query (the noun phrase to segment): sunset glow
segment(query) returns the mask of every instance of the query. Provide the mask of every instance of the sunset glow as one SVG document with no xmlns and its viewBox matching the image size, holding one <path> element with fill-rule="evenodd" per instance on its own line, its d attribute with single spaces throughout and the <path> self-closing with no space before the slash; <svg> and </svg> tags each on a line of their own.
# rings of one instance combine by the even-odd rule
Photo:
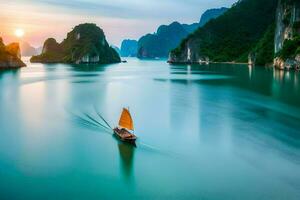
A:
<svg viewBox="0 0 300 200">
<path fill-rule="evenodd" d="M 174 21 L 179 21 L 183 23 L 193 23 L 199 21 L 201 15 L 207 8 L 222 7 L 222 6 L 229 7 L 237 0 L 216 1 L 198 0 L 190 0 L 188 4 L 183 1 L 179 0 L 170 1 L 170 0 L 163 1 L 159 0 L 125 0 L 103 0 L 99 1 L 95 0 L 83 0 L 69 1 L 49 0 L 45 1 L 31 0 L 12 0 L 8 1 L 0 0 L 0 5 L 1 9 L 0 16 L 0 36 L 8 43 L 13 42 L 20 38 L 39 48 L 47 38 L 52 37 L 61 42 L 65 37 L 67 32 L 80 23 L 94 23 L 104 30 L 109 43 L 119 46 L 124 38 L 137 39 L 148 33 L 155 32 L 158 27 L 163 24 L 168 24 Z M 22 29 L 17 31 L 16 29 Z"/>
<path fill-rule="evenodd" d="M 21 38 L 23 37 L 25 33 L 23 29 L 17 28 L 19 29 L 16 29 L 14 34 L 15 34 L 16 37 Z"/>
</svg>

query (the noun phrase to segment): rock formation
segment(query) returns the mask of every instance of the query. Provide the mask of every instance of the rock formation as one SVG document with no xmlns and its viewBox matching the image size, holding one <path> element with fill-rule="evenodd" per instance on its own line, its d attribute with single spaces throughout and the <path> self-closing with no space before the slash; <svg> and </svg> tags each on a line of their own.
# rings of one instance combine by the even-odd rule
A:
<svg viewBox="0 0 300 200">
<path fill-rule="evenodd" d="M 31 56 L 33 57 L 29 60 L 32 62 L 49 63 L 55 63 L 64 62 L 64 56 L 65 56 L 63 48 L 54 38 L 48 38 L 44 43 L 41 54 L 37 56 Z"/>
<path fill-rule="evenodd" d="M 167 58 L 170 51 L 180 44 L 181 41 L 191 33 L 192 33 L 197 29 L 205 24 L 212 19 L 216 18 L 224 13 L 228 8 L 220 8 L 218 9 L 211 9 L 206 11 L 202 16 L 199 23 L 187 24 L 181 24 L 178 22 L 174 22 L 169 25 L 163 25 L 158 28 L 156 33 L 152 34 L 148 34 L 144 36 L 139 39 L 138 44 L 137 57 L 142 58 Z"/>
<path fill-rule="evenodd" d="M 255 53 L 251 52 L 250 52 L 248 56 L 248 65 L 254 66 L 256 62 L 256 57 Z"/>
<path fill-rule="evenodd" d="M 256 45 L 268 30 L 270 26 L 274 21 L 277 5 L 276 0 L 240 0 L 229 9 L 222 15 L 213 20 L 211 20 L 184 39 L 179 46 L 170 52 L 169 59 L 169 63 L 199 63 L 209 59 L 214 62 L 240 62 L 247 63 L 249 54 Z M 270 43 L 272 48 L 273 38 Z M 267 34 L 268 36 L 272 34 Z"/>
<path fill-rule="evenodd" d="M 128 40 L 123 40 L 121 46 L 121 56 L 124 57 L 135 57 L 137 56 L 138 46 L 138 42 L 136 40 L 132 40 L 126 39 Z"/>
<path fill-rule="evenodd" d="M 87 24 L 81 24 L 75 27 L 72 31 L 67 34 L 67 38 L 61 43 L 58 43 L 54 38 L 50 38 L 46 40 L 43 47 L 42 54 L 37 56 L 33 56 L 30 61 L 32 62 L 51 63 L 101 63 L 105 64 L 110 63 L 116 63 L 121 61 L 119 56 L 117 52 L 107 43 L 103 30 L 98 27 L 94 24 L 85 23 Z"/>
<path fill-rule="evenodd" d="M 0 38 L 0 69 L 10 69 L 23 67 L 27 66 L 22 62 L 21 57 L 20 48 L 18 43 L 12 43 L 6 46 L 5 46 L 1 37 Z"/>
<path fill-rule="evenodd" d="M 274 67 L 280 69 L 299 69 L 300 65 L 299 59 L 300 55 L 300 1 L 296 0 L 279 0 L 277 10 L 276 21 L 275 44 L 275 51 L 276 57 L 274 60 Z"/>
<path fill-rule="evenodd" d="M 155 34 L 148 34 L 142 37 L 138 42 L 138 57 L 141 58 L 153 58 L 160 57 L 158 58 L 167 57 L 170 50 L 176 47 L 180 42 L 180 41 L 188 35 L 188 32 L 183 28 L 181 24 L 177 22 L 173 22 L 173 23 L 167 26 L 166 25 L 160 26 Z"/>
</svg>

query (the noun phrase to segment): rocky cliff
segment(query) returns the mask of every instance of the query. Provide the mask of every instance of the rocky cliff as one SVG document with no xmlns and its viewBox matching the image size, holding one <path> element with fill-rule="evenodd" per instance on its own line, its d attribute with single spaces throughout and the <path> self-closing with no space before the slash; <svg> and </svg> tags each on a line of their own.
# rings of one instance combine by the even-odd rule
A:
<svg viewBox="0 0 300 200">
<path fill-rule="evenodd" d="M 209 62 L 209 57 L 203 54 L 202 54 L 198 51 L 197 50 L 201 42 L 200 40 L 195 39 L 193 40 L 187 40 L 184 45 L 185 45 L 185 47 L 181 49 L 177 49 L 173 50 L 169 57 L 168 62 L 171 63 L 196 63 L 194 62 L 200 63 Z"/>
<path fill-rule="evenodd" d="M 172 24 L 168 25 L 164 25 L 160 26 L 155 34 L 148 34 L 142 37 L 138 42 L 138 55 L 136 55 L 140 58 L 153 58 L 160 57 L 158 58 L 167 57 L 170 50 L 178 45 L 182 39 L 188 35 L 188 32 L 183 28 L 181 24 L 177 22 L 173 22 Z"/>
<path fill-rule="evenodd" d="M 42 54 L 37 56 L 33 56 L 30 61 L 32 62 L 51 63 L 104 63 L 116 63 L 121 61 L 119 56 L 117 52 L 110 46 L 106 40 L 103 30 L 98 27 L 94 24 L 85 23 L 87 24 L 81 24 L 75 27 L 72 31 L 68 33 L 66 38 L 62 43 L 58 43 L 54 38 L 50 38 L 46 40 L 43 47 Z"/>
<path fill-rule="evenodd" d="M 274 67 L 281 69 L 300 68 L 300 64 L 299 60 L 300 54 L 300 0 L 279 0 L 277 8 L 276 22 L 275 41 L 274 45 L 275 49 L 276 58 L 274 60 Z"/>
<path fill-rule="evenodd" d="M 274 22 L 277 4 L 277 0 L 240 0 L 222 15 L 215 19 L 211 20 L 192 34 L 182 41 L 178 47 L 171 51 L 169 58 L 169 63 L 197 63 L 209 60 L 217 62 L 247 62 L 249 54 L 259 41 L 264 37 L 270 26 Z"/>
<path fill-rule="evenodd" d="M 135 57 L 137 56 L 138 42 L 135 40 L 130 40 L 126 39 L 128 40 L 123 40 L 121 46 L 121 56 L 124 57 Z"/>
<path fill-rule="evenodd" d="M 64 53 L 64 49 L 61 44 L 60 44 L 53 38 L 48 38 L 44 43 L 41 54 L 36 56 L 32 56 L 30 60 L 32 62 L 51 63 L 55 63 L 64 62 L 64 57 L 66 53 Z"/>
<path fill-rule="evenodd" d="M 206 11 L 202 16 L 199 22 L 191 24 L 181 24 L 178 22 L 174 22 L 168 25 L 162 25 L 158 28 L 156 33 L 152 34 L 148 34 L 144 36 L 139 39 L 138 44 L 137 57 L 142 58 L 153 58 L 157 57 L 162 58 L 167 58 L 170 51 L 180 44 L 181 41 L 191 33 L 198 29 L 200 27 L 204 25 L 209 21 L 223 14 L 228 8 L 218 8 L 216 9 L 211 9 Z"/>
<path fill-rule="evenodd" d="M 5 46 L 1 37 L 0 38 L 0 69 L 7 69 L 14 68 L 18 68 L 26 66 L 22 61 L 21 58 L 20 48 L 18 43 L 12 43 L 6 46 Z"/>
</svg>

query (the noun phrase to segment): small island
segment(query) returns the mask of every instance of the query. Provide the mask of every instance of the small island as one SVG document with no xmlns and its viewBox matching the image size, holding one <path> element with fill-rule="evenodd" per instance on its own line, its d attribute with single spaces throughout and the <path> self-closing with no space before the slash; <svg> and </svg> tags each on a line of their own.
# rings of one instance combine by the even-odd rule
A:
<svg viewBox="0 0 300 200">
<path fill-rule="evenodd" d="M 24 67 L 26 66 L 24 62 L 22 62 L 21 57 L 19 44 L 17 43 L 12 43 L 6 46 L 5 45 L 3 42 L 2 38 L 0 36 L 0 70 L 3 69 L 14 69 Z"/>
<path fill-rule="evenodd" d="M 67 34 L 67 38 L 62 41 L 62 43 L 58 43 L 54 38 L 50 38 L 45 41 L 43 47 L 42 53 L 39 55 L 31 57 L 30 61 L 33 63 L 72 63 L 76 64 L 89 63 L 95 63 L 102 64 L 117 63 L 122 62 L 117 52 L 110 46 L 106 40 L 103 30 L 98 27 L 94 24 L 88 23 L 84 23 L 86 24 L 81 24 L 75 27 L 72 31 Z"/>
</svg>

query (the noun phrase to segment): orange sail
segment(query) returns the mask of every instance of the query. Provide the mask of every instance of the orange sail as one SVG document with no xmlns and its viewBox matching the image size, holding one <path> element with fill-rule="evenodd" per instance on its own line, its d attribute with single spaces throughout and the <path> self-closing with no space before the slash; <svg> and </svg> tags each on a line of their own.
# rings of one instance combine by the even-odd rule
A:
<svg viewBox="0 0 300 200">
<path fill-rule="evenodd" d="M 120 118 L 119 122 L 119 126 L 123 128 L 125 128 L 129 130 L 134 130 L 132 117 L 131 116 L 129 110 L 125 108 L 123 108 L 123 111 Z"/>
</svg>

